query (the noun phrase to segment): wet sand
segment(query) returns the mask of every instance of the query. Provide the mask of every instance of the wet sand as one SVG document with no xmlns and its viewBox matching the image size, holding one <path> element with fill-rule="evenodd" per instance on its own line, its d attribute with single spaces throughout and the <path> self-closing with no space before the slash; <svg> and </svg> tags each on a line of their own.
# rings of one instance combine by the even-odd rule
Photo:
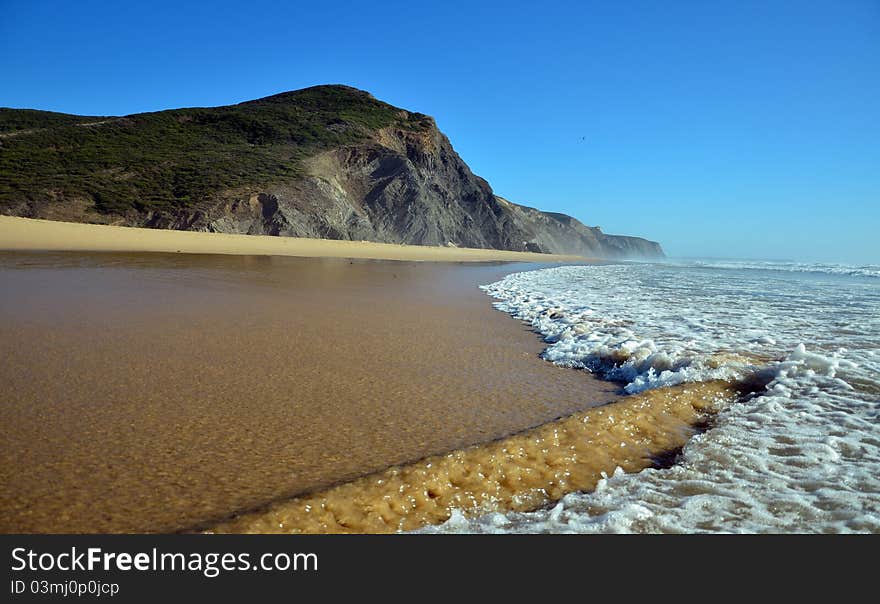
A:
<svg viewBox="0 0 880 604">
<path fill-rule="evenodd" d="M 536 357 L 543 345 L 534 333 L 491 307 L 491 300 L 475 286 L 536 265 L 438 264 L 247 256 L 36 252 L 0 254 L 0 382 L 4 399 L 0 408 L 0 532 L 162 532 L 210 527 L 232 515 L 423 458 L 490 441 L 617 398 L 613 386 L 576 371 L 555 367 Z"/>
<path fill-rule="evenodd" d="M 387 533 L 417 529 L 438 530 L 432 527 L 448 520 L 454 512 L 475 517 L 492 513 L 526 512 L 554 504 L 569 493 L 593 491 L 603 476 L 610 476 L 619 468 L 625 472 L 637 472 L 649 467 L 665 467 L 673 462 L 682 448 L 722 405 L 740 396 L 739 386 L 719 381 L 650 390 L 497 440 L 387 470 L 304 496 L 278 502 L 211 527 L 210 533 Z"/>
</svg>

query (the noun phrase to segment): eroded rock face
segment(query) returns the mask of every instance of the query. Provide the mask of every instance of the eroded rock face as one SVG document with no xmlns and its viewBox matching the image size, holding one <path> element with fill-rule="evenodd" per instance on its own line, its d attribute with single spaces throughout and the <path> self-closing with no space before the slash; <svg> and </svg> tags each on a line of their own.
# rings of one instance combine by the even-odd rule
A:
<svg viewBox="0 0 880 604">
<path fill-rule="evenodd" d="M 515 204 L 501 198 L 496 199 L 507 205 L 514 216 L 515 223 L 532 237 L 532 241 L 543 250 L 563 254 L 571 254 L 612 258 L 639 257 L 647 258 L 664 257 L 665 255 L 659 243 L 636 237 L 610 235 L 603 233 L 599 227 L 589 227 L 572 217 L 563 214 L 546 212 Z"/>
<path fill-rule="evenodd" d="M 605 257 L 664 256 L 659 244 L 636 237 L 605 235 L 598 227 L 588 227 L 566 215 L 541 212 L 495 196 L 487 182 L 472 173 L 441 132 L 433 127 L 427 134 L 384 128 L 368 143 L 330 150 L 305 160 L 306 176 L 294 182 L 271 186 L 258 193 L 233 195 L 208 208 L 174 217 L 162 216 L 146 222 L 145 226 L 202 231 L 376 241 L 394 243 L 504 249 Z"/>
<path fill-rule="evenodd" d="M 329 137 L 357 130 L 357 136 L 343 144 L 329 143 L 304 155 L 294 142 L 288 142 L 297 168 L 294 175 L 269 178 L 264 184 L 244 184 L 214 192 L 183 208 L 135 211 L 130 209 L 112 219 L 112 223 L 157 228 L 253 234 L 359 240 L 422 245 L 446 245 L 608 257 L 663 256 L 659 244 L 638 238 L 606 235 L 597 227 L 588 227 L 566 215 L 542 212 L 496 197 L 486 180 L 474 175 L 430 117 L 382 105 L 388 125 L 376 128 L 332 118 L 323 127 Z M 70 211 L 58 212 L 58 201 L 4 202 L 2 212 L 35 217 L 63 216 L 68 220 L 95 221 L 95 202 L 81 199 L 64 204 Z M 298 103 L 297 110 L 314 111 L 302 98 L 310 90 L 288 93 L 232 107 L 247 107 L 248 119 L 257 119 L 262 112 L 277 112 L 279 105 Z M 332 93 L 337 103 L 344 102 L 349 106 L 381 103 L 361 91 L 342 87 L 324 87 L 311 95 Z M 257 128 L 241 146 L 254 146 L 261 133 Z"/>
</svg>

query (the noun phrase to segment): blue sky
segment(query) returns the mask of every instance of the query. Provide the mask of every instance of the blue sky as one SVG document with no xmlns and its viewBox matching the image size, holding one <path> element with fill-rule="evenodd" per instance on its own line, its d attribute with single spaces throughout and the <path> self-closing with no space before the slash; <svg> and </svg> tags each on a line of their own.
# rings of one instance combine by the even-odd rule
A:
<svg viewBox="0 0 880 604">
<path fill-rule="evenodd" d="M 95 115 L 115 115 L 177 107 L 227 104 L 320 83 L 344 83 L 362 88 L 393 104 L 433 115 L 463 158 L 503 196 L 520 203 L 570 214 L 609 233 L 641 235 L 660 241 L 669 254 L 867 262 L 880 262 L 880 0 L 721 2 L 690 1 L 528 2 L 269 2 L 61 2 L 0 0 L 0 105 Z"/>
</svg>

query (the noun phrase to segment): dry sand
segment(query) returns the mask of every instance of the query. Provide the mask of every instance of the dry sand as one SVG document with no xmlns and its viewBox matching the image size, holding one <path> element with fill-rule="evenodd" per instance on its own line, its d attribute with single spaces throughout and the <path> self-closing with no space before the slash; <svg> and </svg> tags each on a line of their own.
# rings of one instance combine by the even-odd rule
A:
<svg viewBox="0 0 880 604">
<path fill-rule="evenodd" d="M 480 249 L 402 245 L 367 242 L 194 232 L 84 224 L 0 216 L 0 250 L 101 251 L 128 252 L 156 252 L 210 254 L 296 256 L 423 261 L 447 261 L 464 262 L 487 261 L 542 262 L 584 261 L 582 257 Z"/>
</svg>

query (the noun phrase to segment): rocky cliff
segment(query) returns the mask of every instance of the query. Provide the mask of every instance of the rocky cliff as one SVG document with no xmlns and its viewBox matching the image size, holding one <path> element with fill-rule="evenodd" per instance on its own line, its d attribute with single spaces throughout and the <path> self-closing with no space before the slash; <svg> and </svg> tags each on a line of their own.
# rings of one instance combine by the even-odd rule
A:
<svg viewBox="0 0 880 604">
<path fill-rule="evenodd" d="M 364 92 L 343 86 L 320 86 L 226 107 L 181 109 L 122 117 L 85 117 L 28 110 L 0 109 L 0 212 L 20 216 L 202 231 L 361 240 L 424 245 L 448 245 L 610 257 L 663 256 L 659 244 L 639 238 L 608 235 L 571 217 L 520 206 L 495 195 L 487 182 L 472 173 L 431 117 L 393 107 Z"/>
</svg>

